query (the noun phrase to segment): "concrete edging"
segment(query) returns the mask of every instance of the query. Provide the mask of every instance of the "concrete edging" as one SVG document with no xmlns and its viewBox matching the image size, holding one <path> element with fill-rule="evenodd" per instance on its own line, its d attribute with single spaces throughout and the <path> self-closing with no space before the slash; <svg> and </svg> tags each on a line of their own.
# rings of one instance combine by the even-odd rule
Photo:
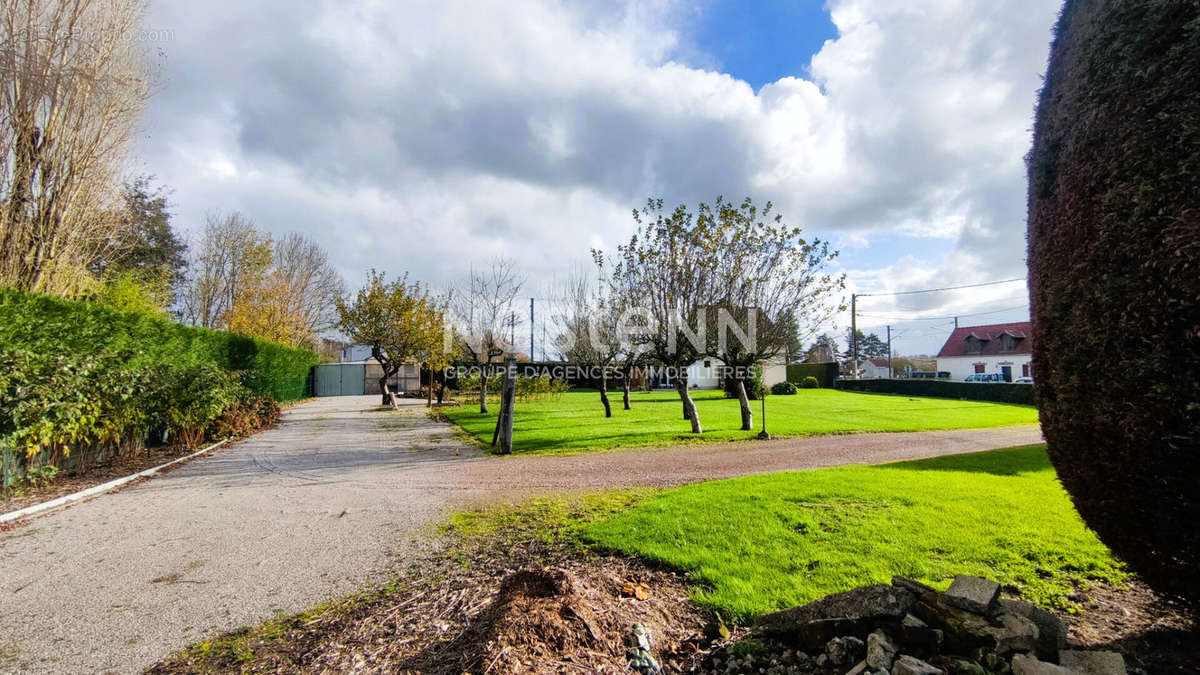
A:
<svg viewBox="0 0 1200 675">
<path fill-rule="evenodd" d="M 0 515 L 0 524 L 39 514 L 69 505 L 76 502 L 108 492 L 127 484 L 137 479 L 151 476 L 168 467 L 191 459 L 208 452 L 228 442 L 233 439 L 225 439 L 190 454 L 175 459 L 128 476 L 123 477 L 45 502 Z"/>
</svg>

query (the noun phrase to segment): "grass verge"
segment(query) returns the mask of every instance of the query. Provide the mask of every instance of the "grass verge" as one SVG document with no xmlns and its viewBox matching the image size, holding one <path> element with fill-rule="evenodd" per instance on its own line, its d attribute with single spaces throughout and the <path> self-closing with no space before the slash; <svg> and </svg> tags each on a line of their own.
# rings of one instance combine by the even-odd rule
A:
<svg viewBox="0 0 1200 675">
<path fill-rule="evenodd" d="M 1099 583 L 1121 583 L 1128 574 L 1077 515 L 1041 445 L 877 466 L 853 466 L 766 475 L 703 483 L 667 491 L 626 511 L 582 527 L 581 536 L 596 545 L 659 562 L 688 573 L 699 584 L 693 598 L 702 605 L 746 621 L 759 614 L 812 601 L 827 594 L 871 583 L 887 583 L 895 573 L 945 588 L 956 573 L 991 577 L 1037 604 L 1068 609 L 1073 591 Z"/>
<path fill-rule="evenodd" d="M 631 411 L 622 409 L 619 391 L 613 395 L 613 418 L 605 418 L 596 391 L 570 391 L 554 399 L 517 403 L 514 424 L 514 453 L 537 454 L 565 454 L 613 448 L 751 439 L 758 431 L 740 431 L 740 412 L 737 400 L 724 398 L 720 391 L 697 391 L 693 394 L 705 432 L 700 436 L 689 434 L 689 424 L 682 419 L 681 404 L 675 391 L 634 392 Z M 768 429 L 773 435 L 782 437 L 867 432 L 903 432 L 996 427 L 1037 424 L 1037 410 L 1029 406 L 816 389 L 799 391 L 796 395 L 769 396 L 766 401 Z M 466 401 L 462 406 L 442 408 L 439 413 L 485 445 L 490 444 L 499 406 L 491 406 L 490 414 L 479 414 L 478 406 Z M 755 425 L 759 424 L 760 403 L 754 401 Z"/>
</svg>

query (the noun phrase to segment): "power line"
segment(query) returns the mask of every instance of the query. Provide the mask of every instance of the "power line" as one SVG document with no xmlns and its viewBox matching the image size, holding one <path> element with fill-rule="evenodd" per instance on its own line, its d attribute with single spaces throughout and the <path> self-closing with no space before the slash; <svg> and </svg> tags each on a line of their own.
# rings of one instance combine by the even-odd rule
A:
<svg viewBox="0 0 1200 675">
<path fill-rule="evenodd" d="M 1015 297 L 995 299 L 988 301 L 995 304 L 1000 303 L 1021 303 L 1028 304 L 1028 294 L 1022 293 Z M 889 309 L 894 311 L 903 312 L 913 312 L 918 313 L 932 309 L 928 307 L 921 308 L 892 304 Z"/>
<path fill-rule="evenodd" d="M 884 293 L 862 293 L 854 294 L 858 297 L 874 297 L 904 295 L 965 289 L 981 287 L 1027 280 L 1023 277 L 1017 278 L 948 287 L 907 291 Z"/>
<path fill-rule="evenodd" d="M 907 317 L 904 315 L 887 315 L 868 313 L 859 313 L 859 316 L 880 319 L 887 319 L 903 321 L 922 321 L 945 320 L 968 317 L 987 315 L 1028 308 L 1028 303 L 1001 309 L 982 312 L 932 317 Z"/>
</svg>

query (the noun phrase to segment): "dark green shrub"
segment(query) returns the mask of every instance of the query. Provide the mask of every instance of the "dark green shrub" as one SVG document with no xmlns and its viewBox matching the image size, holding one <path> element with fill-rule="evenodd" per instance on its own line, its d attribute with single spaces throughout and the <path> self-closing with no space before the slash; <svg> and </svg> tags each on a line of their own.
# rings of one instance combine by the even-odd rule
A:
<svg viewBox="0 0 1200 675">
<path fill-rule="evenodd" d="M 817 379 L 821 388 L 833 388 L 839 375 L 839 367 L 837 363 L 831 362 L 829 363 L 815 363 L 791 364 L 786 366 L 787 380 L 794 383 L 801 383 L 805 377 L 813 376 Z"/>
<path fill-rule="evenodd" d="M 1200 5 L 1194 2 L 1070 0 L 1060 18 L 1035 122 L 1033 147 L 1029 155 L 1029 278 L 1035 339 L 1033 355 L 1041 421 L 1054 467 L 1087 524 L 1149 583 L 1159 589 L 1200 599 L 1200 364 L 1200 59 Z"/>
<path fill-rule="evenodd" d="M 848 379 L 837 381 L 837 388 L 843 390 L 907 395 L 916 396 L 1030 405 L 1036 404 L 1036 391 L 1032 385 L 1000 382 L 992 383 L 959 382 L 944 380 L 920 379 L 879 379 L 856 380 Z"/>
<path fill-rule="evenodd" d="M 784 381 L 772 385 L 771 389 L 771 393 L 777 395 L 793 395 L 797 393 L 797 387 L 790 382 Z"/>
<path fill-rule="evenodd" d="M 806 376 L 801 382 L 801 388 L 808 389 L 813 389 L 820 388 L 820 383 L 816 377 L 812 376 Z"/>
<path fill-rule="evenodd" d="M 211 364 L 177 366 L 172 364 L 130 365 L 136 354 L 38 354 L 24 350 L 0 351 L 0 466 L 3 487 L 10 488 L 48 474 L 50 467 L 83 472 L 94 462 L 140 450 L 150 432 L 164 429 L 186 446 L 196 446 L 207 440 L 247 434 L 277 421 L 280 409 L 274 399 L 254 392 L 242 383 L 242 376 Z"/>
</svg>

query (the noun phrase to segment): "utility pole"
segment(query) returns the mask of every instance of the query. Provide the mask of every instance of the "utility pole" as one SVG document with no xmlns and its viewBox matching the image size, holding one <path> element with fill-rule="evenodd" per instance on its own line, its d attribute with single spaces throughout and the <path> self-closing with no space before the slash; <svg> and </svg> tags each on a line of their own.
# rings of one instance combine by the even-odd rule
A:
<svg viewBox="0 0 1200 675">
<path fill-rule="evenodd" d="M 858 349 L 856 323 L 856 306 L 857 294 L 852 293 L 851 300 L 851 329 L 850 342 L 852 362 L 852 367 L 854 379 L 858 379 Z"/>
<path fill-rule="evenodd" d="M 529 358 L 531 362 L 535 360 L 534 345 L 534 333 L 535 329 L 534 316 L 534 298 L 530 297 L 530 345 Z"/>
<path fill-rule="evenodd" d="M 887 328 L 888 362 L 889 380 L 893 377 L 892 353 L 891 334 L 891 328 L 889 324 Z"/>
</svg>

